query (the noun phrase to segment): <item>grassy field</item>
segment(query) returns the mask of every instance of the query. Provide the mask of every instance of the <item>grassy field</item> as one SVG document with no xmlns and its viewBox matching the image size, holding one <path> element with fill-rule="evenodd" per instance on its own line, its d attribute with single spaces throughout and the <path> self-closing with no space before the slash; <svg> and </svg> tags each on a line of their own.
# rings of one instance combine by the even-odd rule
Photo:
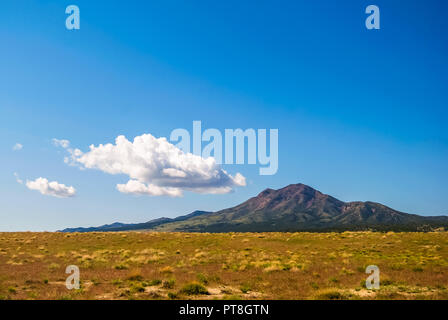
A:
<svg viewBox="0 0 448 320">
<path fill-rule="evenodd" d="M 362 232 L 328 233 L 236 233 L 214 234 L 185 233 L 127 232 L 123 233 L 0 233 L 0 299 L 448 299 L 448 233 L 384 233 Z M 69 265 L 76 265 L 80 268 L 81 288 L 77 290 L 68 290 L 65 285 L 66 274 L 64 269 Z M 380 270 L 380 290 L 367 290 L 364 286 L 367 275 L 364 268 L 369 265 L 377 265 Z"/>
</svg>

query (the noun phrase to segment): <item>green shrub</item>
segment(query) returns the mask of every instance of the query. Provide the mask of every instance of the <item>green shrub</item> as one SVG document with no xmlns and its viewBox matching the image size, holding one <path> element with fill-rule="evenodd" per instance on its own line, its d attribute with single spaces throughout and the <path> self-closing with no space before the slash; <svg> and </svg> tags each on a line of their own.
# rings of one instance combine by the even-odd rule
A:
<svg viewBox="0 0 448 320">
<path fill-rule="evenodd" d="M 204 295 L 208 294 L 208 292 L 206 288 L 201 284 L 196 282 L 192 282 L 187 284 L 181 289 L 181 293 L 188 295 Z"/>
<path fill-rule="evenodd" d="M 127 266 L 123 264 L 118 264 L 120 265 L 115 265 L 114 269 L 115 268 L 117 270 L 125 270 L 129 268 Z"/>
<path fill-rule="evenodd" d="M 144 292 L 145 290 L 145 289 L 141 284 L 137 283 L 133 283 L 131 286 L 131 292 L 135 293 L 136 292 Z"/>
<path fill-rule="evenodd" d="M 166 289 L 170 289 L 174 288 L 175 282 L 174 278 L 169 280 L 164 280 L 162 283 L 162 287 Z"/>
<path fill-rule="evenodd" d="M 145 282 L 145 285 L 150 286 L 156 286 L 161 284 L 162 282 L 162 281 L 158 279 L 153 279 L 155 280 L 151 280 L 147 282 Z"/>
<path fill-rule="evenodd" d="M 245 294 L 251 290 L 251 289 L 250 285 L 246 284 L 242 284 L 240 287 L 241 292 Z"/>
<path fill-rule="evenodd" d="M 336 278 L 333 277 L 329 279 L 329 282 L 333 283 L 337 283 L 340 281 Z"/>
<path fill-rule="evenodd" d="M 112 284 L 117 286 L 121 286 L 122 282 L 122 280 L 120 279 L 114 279 L 113 281 L 112 279 Z"/>
<path fill-rule="evenodd" d="M 342 293 L 341 292 L 334 289 L 328 289 L 318 292 L 314 297 L 315 299 L 322 300 L 340 300 L 347 299 L 347 297 Z"/>
<path fill-rule="evenodd" d="M 128 275 L 126 279 L 132 281 L 141 281 L 143 280 L 143 276 L 141 274 L 140 270 L 132 270 Z"/>
<path fill-rule="evenodd" d="M 207 278 L 204 274 L 200 273 L 198 275 L 197 273 L 197 278 L 199 282 L 206 285 L 207 283 L 208 285 L 208 281 Z"/>
<path fill-rule="evenodd" d="M 177 294 L 172 292 L 168 292 L 168 298 L 171 299 L 177 299 L 178 297 L 178 295 Z"/>
<path fill-rule="evenodd" d="M 394 283 L 392 280 L 388 279 L 383 279 L 385 280 L 381 280 L 380 285 L 385 286 L 393 285 Z"/>
</svg>

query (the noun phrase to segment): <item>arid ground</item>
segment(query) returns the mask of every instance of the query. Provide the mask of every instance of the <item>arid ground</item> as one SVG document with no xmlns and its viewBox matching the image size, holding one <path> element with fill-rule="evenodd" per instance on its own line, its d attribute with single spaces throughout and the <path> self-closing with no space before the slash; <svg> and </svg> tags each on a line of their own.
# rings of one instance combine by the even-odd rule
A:
<svg viewBox="0 0 448 320">
<path fill-rule="evenodd" d="M 326 233 L 169 233 L 147 232 L 97 233 L 0 233 L 0 299 L 448 299 L 448 232 L 414 233 L 384 233 L 362 232 Z M 365 281 L 368 276 L 364 271 L 368 265 L 377 265 L 380 270 L 380 290 L 369 290 L 365 288 Z M 81 289 L 68 290 L 64 284 L 68 276 L 65 272 L 67 265 L 77 265 L 80 270 Z"/>
</svg>

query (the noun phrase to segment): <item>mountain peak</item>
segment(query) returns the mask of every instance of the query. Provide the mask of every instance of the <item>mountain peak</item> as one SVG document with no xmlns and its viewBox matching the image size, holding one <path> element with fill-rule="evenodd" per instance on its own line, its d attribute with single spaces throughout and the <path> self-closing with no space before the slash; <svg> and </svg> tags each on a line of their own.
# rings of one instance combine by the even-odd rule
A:
<svg viewBox="0 0 448 320">
<path fill-rule="evenodd" d="M 290 192 L 295 193 L 299 193 L 307 191 L 318 191 L 313 188 L 307 185 L 300 183 L 296 183 L 298 184 L 291 184 L 282 188 L 278 189 L 276 189 L 268 188 L 259 193 L 258 197 L 263 197 L 271 195 L 275 193 L 286 193 Z"/>
<path fill-rule="evenodd" d="M 282 192 L 296 192 L 300 193 L 307 192 L 316 192 L 320 193 L 320 192 L 313 188 L 307 185 L 300 183 L 296 184 L 291 184 L 287 186 L 277 190 L 277 191 Z"/>
</svg>

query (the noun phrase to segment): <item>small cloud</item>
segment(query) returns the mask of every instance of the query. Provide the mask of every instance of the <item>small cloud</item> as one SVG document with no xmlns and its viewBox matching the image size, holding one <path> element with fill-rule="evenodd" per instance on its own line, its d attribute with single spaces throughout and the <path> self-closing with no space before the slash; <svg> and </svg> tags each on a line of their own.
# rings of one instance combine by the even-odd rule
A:
<svg viewBox="0 0 448 320">
<path fill-rule="evenodd" d="M 15 151 L 18 151 L 23 149 L 23 145 L 19 143 L 16 143 L 13 147 L 12 149 Z"/>
<path fill-rule="evenodd" d="M 53 145 L 58 146 L 56 147 L 61 147 L 65 149 L 67 149 L 70 145 L 70 141 L 65 139 L 59 139 L 53 138 L 52 141 Z"/>
<path fill-rule="evenodd" d="M 21 184 L 23 184 L 23 182 L 19 177 L 19 175 L 15 172 L 14 171 L 14 175 L 15 177 L 17 182 Z"/>
<path fill-rule="evenodd" d="M 67 186 L 59 183 L 55 181 L 50 182 L 45 178 L 40 177 L 33 181 L 28 181 L 27 179 L 26 185 L 30 190 L 34 190 L 38 191 L 42 194 L 62 198 L 66 198 L 75 196 L 76 192 L 75 188 L 71 186 Z"/>
</svg>

